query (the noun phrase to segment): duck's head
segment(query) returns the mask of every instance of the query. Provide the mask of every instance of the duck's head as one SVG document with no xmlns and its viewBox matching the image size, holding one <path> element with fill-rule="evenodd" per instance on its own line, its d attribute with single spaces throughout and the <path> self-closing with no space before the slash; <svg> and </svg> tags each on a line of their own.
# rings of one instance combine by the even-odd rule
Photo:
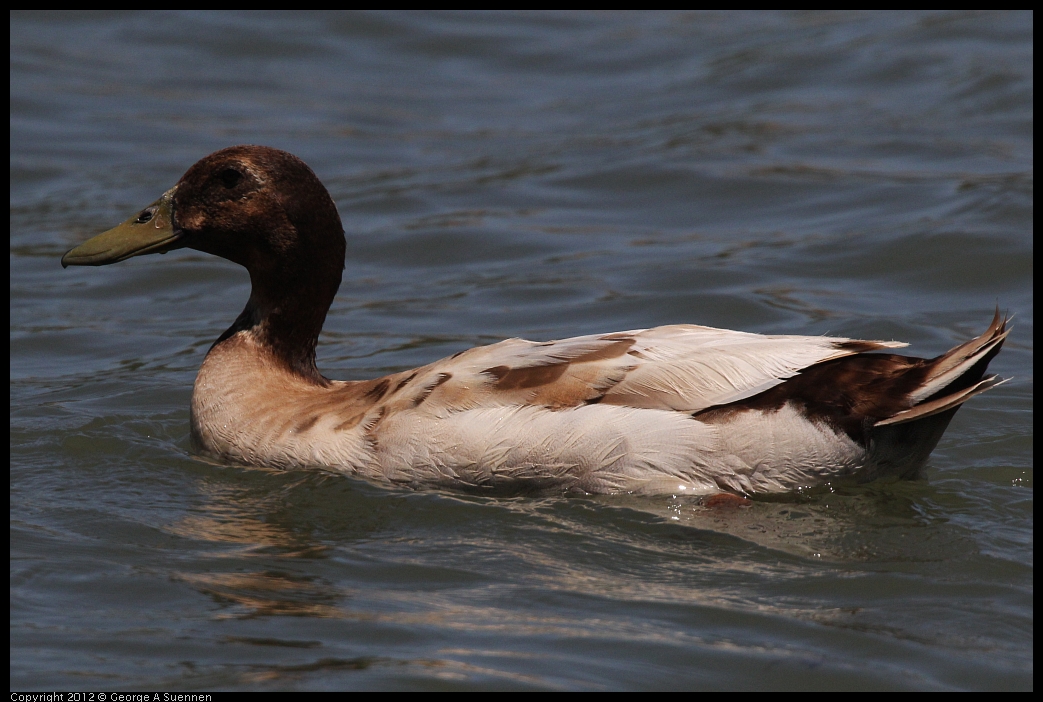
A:
<svg viewBox="0 0 1043 702">
<path fill-rule="evenodd" d="M 161 253 L 185 247 L 216 255 L 244 266 L 251 273 L 252 293 L 246 308 L 223 339 L 240 330 L 250 329 L 297 369 L 309 374 L 314 367 L 314 345 L 341 279 L 345 250 L 344 232 L 336 206 L 317 176 L 302 160 L 289 153 L 264 146 L 242 145 L 219 150 L 194 164 L 173 188 L 164 193 L 158 200 L 118 226 L 100 234 L 63 255 L 62 265 L 100 266 L 115 263 L 141 254 Z"/>
<path fill-rule="evenodd" d="M 61 260 L 63 267 L 71 265 L 98 266 L 119 262 L 134 256 L 165 252 L 185 247 L 217 255 L 255 271 L 288 270 L 299 265 L 316 263 L 312 251 L 334 254 L 330 247 L 339 247 L 340 255 L 337 269 L 343 269 L 344 233 L 336 206 L 317 176 L 302 160 L 287 152 L 263 146 L 241 145 L 218 150 L 194 164 L 175 185 L 152 204 L 118 226 L 100 234 L 66 253 Z"/>
</svg>

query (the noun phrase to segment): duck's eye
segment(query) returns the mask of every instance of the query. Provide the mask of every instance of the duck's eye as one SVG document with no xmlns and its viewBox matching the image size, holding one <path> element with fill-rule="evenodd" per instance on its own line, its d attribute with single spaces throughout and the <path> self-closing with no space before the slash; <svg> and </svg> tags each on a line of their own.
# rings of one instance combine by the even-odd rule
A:
<svg viewBox="0 0 1043 702">
<path fill-rule="evenodd" d="M 156 211 L 156 207 L 147 208 L 140 213 L 134 223 L 143 224 L 149 222 L 154 216 Z"/>
<path fill-rule="evenodd" d="M 226 189 L 232 189 L 240 182 L 243 177 L 241 173 L 231 168 L 226 168 L 216 175 Z"/>
</svg>

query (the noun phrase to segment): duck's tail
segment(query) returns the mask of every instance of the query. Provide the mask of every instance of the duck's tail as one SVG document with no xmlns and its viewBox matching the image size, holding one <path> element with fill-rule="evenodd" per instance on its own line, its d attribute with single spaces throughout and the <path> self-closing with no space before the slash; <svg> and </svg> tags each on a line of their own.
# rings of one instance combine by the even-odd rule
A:
<svg viewBox="0 0 1043 702">
<path fill-rule="evenodd" d="M 913 406 L 890 417 L 877 422 L 874 426 L 896 425 L 911 422 L 956 408 L 971 397 L 1007 381 L 995 375 L 984 376 L 988 364 L 999 351 L 1012 328 L 1006 327 L 1010 318 L 1001 315 L 997 307 L 993 321 L 987 330 L 981 335 L 928 362 L 926 375 L 922 383 L 910 396 Z"/>
</svg>

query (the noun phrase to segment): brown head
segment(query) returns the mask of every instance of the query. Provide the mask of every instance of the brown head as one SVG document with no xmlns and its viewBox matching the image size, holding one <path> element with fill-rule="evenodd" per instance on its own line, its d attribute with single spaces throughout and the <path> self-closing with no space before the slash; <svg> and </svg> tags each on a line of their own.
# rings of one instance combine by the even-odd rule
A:
<svg viewBox="0 0 1043 702">
<path fill-rule="evenodd" d="M 344 231 L 335 203 L 314 172 L 299 158 L 284 151 L 262 146 L 242 145 L 219 150 L 195 163 L 172 189 L 131 219 L 69 251 L 62 259 L 62 265 L 107 265 L 135 256 L 186 247 L 217 255 L 244 266 L 251 276 L 252 292 L 245 310 L 218 342 L 240 331 L 250 331 L 298 374 L 323 382 L 314 365 L 314 349 L 324 319 L 341 281 L 345 251 Z"/>
</svg>

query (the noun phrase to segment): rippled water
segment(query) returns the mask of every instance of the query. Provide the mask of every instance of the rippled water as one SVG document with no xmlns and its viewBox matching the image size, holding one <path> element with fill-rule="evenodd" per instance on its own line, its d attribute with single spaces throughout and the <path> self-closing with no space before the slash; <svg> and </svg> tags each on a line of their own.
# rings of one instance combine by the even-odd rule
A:
<svg viewBox="0 0 1043 702">
<path fill-rule="evenodd" d="M 11 679 L 12 689 L 556 688 L 575 689 L 1031 689 L 1033 652 L 1032 385 L 1032 15 L 1019 13 L 220 14 L 190 13 L 14 13 L 11 24 Z M 916 356 L 937 354 L 985 329 L 995 304 L 1015 314 L 1015 331 L 989 370 L 1014 379 L 967 404 L 954 420 L 920 480 L 756 500 L 748 509 L 715 510 L 678 498 L 492 498 L 400 490 L 318 472 L 250 470 L 201 462 L 188 449 L 188 399 L 205 349 L 240 311 L 248 293 L 247 274 L 230 263 L 191 251 L 133 259 L 105 269 L 60 269 L 62 252 L 152 201 L 201 156 L 234 143 L 264 143 L 301 155 L 331 189 L 348 231 L 347 273 L 319 345 L 319 367 L 332 378 L 358 379 L 407 368 L 511 335 L 541 340 L 684 321 L 759 332 L 905 339 Z"/>
</svg>

